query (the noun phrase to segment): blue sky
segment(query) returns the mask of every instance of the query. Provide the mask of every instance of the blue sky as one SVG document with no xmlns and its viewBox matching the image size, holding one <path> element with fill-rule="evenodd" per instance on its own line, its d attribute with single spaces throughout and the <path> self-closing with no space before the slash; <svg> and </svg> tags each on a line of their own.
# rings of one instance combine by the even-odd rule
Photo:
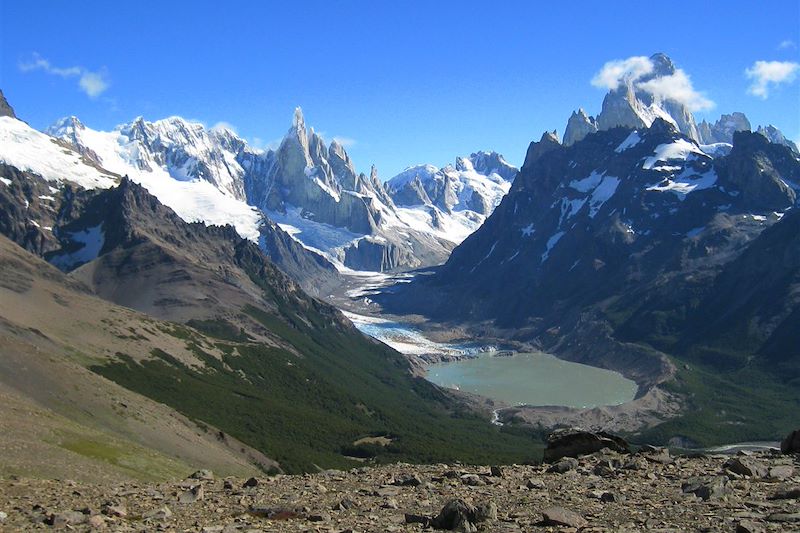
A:
<svg viewBox="0 0 800 533">
<path fill-rule="evenodd" d="M 226 121 L 244 138 L 266 145 L 282 137 L 290 125 L 294 106 L 302 106 L 308 123 L 329 138 L 341 137 L 360 171 L 375 163 L 384 180 L 411 164 L 430 163 L 441 166 L 475 150 L 492 149 L 503 153 L 510 162 L 520 165 L 528 143 L 547 129 L 562 132 L 570 112 L 581 105 L 591 114 L 599 112 L 605 90 L 589 83 L 607 61 L 664 52 L 689 75 L 694 90 L 716 105 L 696 117 L 715 119 L 723 112 L 744 111 L 754 124 L 774 123 L 791 139 L 800 140 L 800 83 L 796 69 L 785 82 L 754 89 L 745 72 L 758 61 L 800 62 L 800 1 L 767 2 L 566 2 L 562 3 L 508 2 L 307 1 L 303 2 L 81 2 L 0 0 L 0 86 L 21 118 L 42 129 L 63 115 L 78 115 L 90 128 L 107 129 L 140 115 L 152 120 L 176 114 L 211 125 Z"/>
</svg>

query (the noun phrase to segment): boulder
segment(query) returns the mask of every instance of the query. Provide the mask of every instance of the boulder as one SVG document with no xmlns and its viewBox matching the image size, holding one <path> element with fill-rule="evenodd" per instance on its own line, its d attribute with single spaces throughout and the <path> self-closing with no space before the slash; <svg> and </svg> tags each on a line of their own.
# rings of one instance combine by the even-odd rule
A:
<svg viewBox="0 0 800 533">
<path fill-rule="evenodd" d="M 722 498 L 732 491 L 728 479 L 723 476 L 719 476 L 712 478 L 700 478 L 702 477 L 691 478 L 686 482 L 682 484 L 682 491 L 687 494 L 693 494 L 705 501 Z"/>
<path fill-rule="evenodd" d="M 442 509 L 437 516 L 433 518 L 430 522 L 433 528 L 443 530 L 477 531 L 477 529 L 473 522 L 476 510 L 473 506 L 461 499 L 455 499 L 448 502 Z"/>
<path fill-rule="evenodd" d="M 577 528 L 587 527 L 588 523 L 582 516 L 575 512 L 561 507 L 550 507 L 542 511 L 544 524 L 550 526 L 563 526 Z"/>
<path fill-rule="evenodd" d="M 579 464 L 578 460 L 572 457 L 567 457 L 557 462 L 550 466 L 547 470 L 548 473 L 557 473 L 562 474 L 577 468 Z"/>
<path fill-rule="evenodd" d="M 740 457 L 735 457 L 728 460 L 724 463 L 724 468 L 733 473 L 743 476 L 750 477 L 763 478 L 767 477 L 769 472 L 767 466 L 756 460 L 745 456 Z"/>
<path fill-rule="evenodd" d="M 605 448 L 621 453 L 630 453 L 629 444 L 622 438 L 606 432 L 591 432 L 575 428 L 556 430 L 548 436 L 546 448 L 544 452 L 544 461 L 553 462 L 564 457 L 577 457 L 597 452 Z"/>
<path fill-rule="evenodd" d="M 184 504 L 189 504 L 204 499 L 204 490 L 202 485 L 197 485 L 187 490 L 182 492 L 178 497 L 179 503 Z"/>
<path fill-rule="evenodd" d="M 195 479 L 203 481 L 214 481 L 214 476 L 212 470 L 202 469 L 193 473 L 189 478 L 191 479 Z"/>
<path fill-rule="evenodd" d="M 781 452 L 785 454 L 800 453 L 800 428 L 791 432 L 781 443 Z"/>
</svg>

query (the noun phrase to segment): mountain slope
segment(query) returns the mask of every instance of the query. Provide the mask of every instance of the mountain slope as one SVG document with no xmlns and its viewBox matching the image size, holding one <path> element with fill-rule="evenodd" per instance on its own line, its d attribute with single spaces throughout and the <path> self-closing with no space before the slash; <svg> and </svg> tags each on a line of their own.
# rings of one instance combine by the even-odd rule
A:
<svg viewBox="0 0 800 533">
<path fill-rule="evenodd" d="M 510 191 L 484 225 L 457 247 L 446 264 L 436 271 L 377 299 L 392 311 L 423 312 L 438 319 L 480 324 L 481 330 L 533 341 L 567 358 L 616 369 L 638 381 L 641 394 L 670 376 L 664 353 L 719 370 L 730 370 L 748 360 L 766 374 L 764 390 L 783 390 L 782 379 L 768 356 L 767 340 L 774 336 L 780 347 L 799 342 L 796 331 L 790 329 L 797 303 L 790 297 L 796 263 L 790 251 L 783 254 L 785 265 L 753 269 L 763 276 L 757 286 L 771 296 L 769 307 L 765 300 L 735 299 L 734 280 L 743 281 L 751 263 L 770 263 L 773 257 L 759 237 L 765 229 L 788 217 L 796 205 L 800 159 L 786 147 L 771 143 L 758 133 L 736 132 L 729 156 L 712 157 L 668 123 L 657 119 L 649 129 L 614 128 L 593 134 L 570 146 L 561 146 L 551 134 L 532 144 L 525 162 Z M 701 342 L 714 346 L 741 328 L 746 323 L 750 344 L 740 345 L 744 359 L 727 351 L 701 353 Z M 782 349 L 780 358 L 791 367 L 796 356 Z M 756 428 L 755 413 L 746 414 L 748 428 Z M 790 229 L 781 233 L 789 244 Z"/>
<path fill-rule="evenodd" d="M 31 214 L 53 223 L 49 230 L 41 223 L 31 228 L 52 235 L 39 246 L 30 246 L 69 273 L 63 282 L 88 288 L 112 302 L 148 313 L 152 326 L 119 331 L 101 317 L 88 313 L 82 326 L 70 326 L 71 332 L 88 335 L 69 344 L 80 353 L 90 353 L 94 335 L 132 337 L 134 344 L 104 350 L 109 357 L 80 359 L 92 372 L 169 407 L 200 424 L 208 424 L 279 461 L 282 468 L 291 471 L 358 464 L 349 455 L 386 460 L 432 461 L 459 458 L 472 461 L 518 461 L 534 458 L 538 452 L 530 436 L 500 431 L 422 378 L 413 376 L 404 356 L 360 334 L 338 310 L 308 296 L 270 261 L 255 242 L 241 237 L 232 226 L 219 227 L 187 222 L 132 180 L 123 178 L 116 188 L 87 190 L 65 180 L 54 199 L 41 200 L 56 207 L 23 202 L 50 183 L 37 175 L 6 165 L 9 184 L 3 183 L 3 212 L 16 214 L 7 228 L 25 227 Z M 14 299 L 14 313 L 36 314 L 37 301 L 31 298 Z M 384 434 L 392 443 L 385 447 L 353 444 L 361 437 Z M 53 315 L 40 330 L 49 336 L 59 323 L 59 307 L 50 306 Z M 31 242 L 26 232 L 12 234 L 24 244 Z M 152 345 L 138 345 L 139 336 L 154 340 Z M 8 366 L 16 368 L 20 362 L 8 358 Z"/>
<path fill-rule="evenodd" d="M 169 333 L 173 326 L 97 298 L 87 288 L 0 235 L 0 393 L 5 401 L 0 402 L 4 456 L 3 474 L 54 476 L 91 480 L 156 479 L 185 475 L 203 464 L 221 474 L 253 474 L 276 464 L 269 458 L 231 437 L 218 438 L 216 430 L 185 417 L 166 406 L 117 385 L 86 369 L 92 365 L 103 365 L 118 359 L 123 352 L 140 358 L 156 349 L 168 349 L 179 361 L 196 361 L 191 351 Z"/>
</svg>

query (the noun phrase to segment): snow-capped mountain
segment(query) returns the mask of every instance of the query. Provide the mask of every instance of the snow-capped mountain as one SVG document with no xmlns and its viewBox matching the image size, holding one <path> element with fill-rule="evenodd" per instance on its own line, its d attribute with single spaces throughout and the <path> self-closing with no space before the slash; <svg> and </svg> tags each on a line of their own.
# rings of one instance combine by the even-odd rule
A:
<svg viewBox="0 0 800 533">
<path fill-rule="evenodd" d="M 631 336 L 646 338 L 648 326 L 667 333 L 700 312 L 706 294 L 713 294 L 714 278 L 753 244 L 766 229 L 780 224 L 796 210 L 800 181 L 800 157 L 783 145 L 771 143 L 763 136 L 752 132 L 734 132 L 732 148 L 726 156 L 706 153 L 701 145 L 678 131 L 671 122 L 656 119 L 649 129 L 614 128 L 597 133 L 567 147 L 549 133 L 531 145 L 525 162 L 510 191 L 484 224 L 455 249 L 447 263 L 432 276 L 421 278 L 383 297 L 382 302 L 392 311 L 422 310 L 431 317 L 480 322 L 490 320 L 522 337 L 552 343 L 570 333 L 586 335 L 575 340 L 584 343 L 599 335 L 596 324 L 620 325 L 608 306 L 625 299 L 620 309 L 641 308 L 641 314 L 625 315 Z M 776 290 L 774 308 L 742 309 L 742 313 L 756 313 L 748 334 L 761 343 L 774 333 L 796 303 L 784 290 Z M 800 257 L 789 251 L 781 260 L 786 271 L 800 272 Z M 762 279 L 761 286 L 779 286 L 791 278 Z M 742 302 L 729 301 L 738 308 Z"/>
<path fill-rule="evenodd" d="M 109 132 L 91 130 L 74 117 L 63 119 L 47 130 L 51 135 L 67 143 L 86 159 L 119 175 L 127 175 L 134 181 L 141 184 L 187 221 L 202 221 L 208 224 L 232 223 L 243 237 L 258 240 L 260 224 L 265 213 L 309 249 L 323 254 L 340 267 L 362 270 L 386 270 L 442 263 L 454 245 L 475 229 L 480 221 L 454 222 L 416 211 L 398 210 L 373 167 L 369 176 L 357 172 L 343 146 L 334 141 L 329 145 L 314 130 L 307 128 L 300 108 L 295 111 L 292 125 L 277 150 L 262 151 L 253 148 L 229 129 L 209 129 L 176 116 L 150 123 L 140 117 Z M 478 162 L 484 165 L 493 163 L 488 160 Z"/>
<path fill-rule="evenodd" d="M 422 227 L 430 226 L 448 241 L 458 244 L 478 227 L 495 208 L 510 188 L 518 169 L 506 162 L 502 155 L 492 152 L 476 152 L 467 157 L 458 157 L 453 165 L 440 168 L 427 164 L 410 167 L 386 182 L 386 189 L 393 201 L 400 217 L 406 220 L 418 220 Z"/>
<path fill-rule="evenodd" d="M 62 270 L 71 270 L 97 257 L 106 242 L 104 229 L 99 225 L 65 229 L 83 209 L 83 204 L 95 191 L 117 187 L 123 174 L 142 185 L 186 222 L 202 222 L 207 225 L 234 226 L 239 235 L 259 244 L 278 266 L 313 293 L 338 280 L 335 270 L 323 257 L 304 248 L 259 211 L 236 197 L 230 190 L 219 188 L 209 180 L 220 180 L 224 166 L 206 171 L 201 157 L 181 156 L 175 142 L 168 144 L 166 133 L 187 132 L 195 139 L 188 146 L 199 154 L 212 153 L 227 136 L 230 141 L 230 132 L 213 132 L 209 135 L 181 119 L 170 119 L 153 125 L 136 120 L 138 131 L 161 132 L 143 138 L 124 125 L 112 132 L 97 132 L 86 128 L 74 117 L 60 122 L 57 131 L 62 137 L 56 138 L 38 131 L 14 117 L 12 112 L 0 117 L 0 232 L 31 251 L 46 257 Z M 146 149 L 145 142 L 165 146 L 165 152 L 182 161 L 183 174 L 171 176 L 168 165 L 158 162 L 163 153 Z M 194 172 L 199 176 L 193 179 L 185 174 Z"/>
<path fill-rule="evenodd" d="M 744 113 L 723 114 L 720 119 L 711 124 L 704 120 L 698 124 L 691 110 L 683 103 L 663 97 L 656 97 L 648 88 L 661 83 L 666 83 L 676 75 L 677 70 L 671 59 L 664 54 L 656 53 L 649 58 L 649 72 L 640 76 L 631 76 L 621 79 L 619 86 L 610 90 L 604 98 L 601 111 L 596 118 L 589 115 L 581 108 L 573 112 L 568 120 L 564 134 L 564 145 L 569 146 L 581 140 L 589 134 L 621 126 L 635 129 L 648 128 L 657 117 L 673 124 L 678 131 L 700 144 L 708 145 L 724 143 L 730 145 L 735 131 L 751 131 L 751 125 Z M 798 149 L 792 141 L 786 139 L 775 126 L 758 127 L 758 131 L 772 142 L 786 145 L 797 153 Z M 717 147 L 717 149 L 728 149 L 731 147 Z"/>
<path fill-rule="evenodd" d="M 397 206 L 428 206 L 433 205 L 446 212 L 459 211 L 470 211 L 488 217 L 509 189 L 518 169 L 506 162 L 502 155 L 492 152 L 478 152 L 466 157 L 458 157 L 454 165 L 448 165 L 441 169 L 429 164 L 410 167 L 387 182 L 386 188 Z"/>
<path fill-rule="evenodd" d="M 96 131 L 85 126 L 75 116 L 60 120 L 47 130 L 50 135 L 65 142 L 77 152 L 96 164 L 121 176 L 126 175 L 146 188 L 164 204 L 172 209 L 187 222 L 199 221 L 211 225 L 232 224 L 242 237 L 258 241 L 262 215 L 245 201 L 243 181 L 244 170 L 235 158 L 240 153 L 245 156 L 250 154 L 244 142 L 228 130 L 206 130 L 202 125 L 188 122 L 177 116 L 149 123 L 140 117 L 109 132 Z"/>
</svg>

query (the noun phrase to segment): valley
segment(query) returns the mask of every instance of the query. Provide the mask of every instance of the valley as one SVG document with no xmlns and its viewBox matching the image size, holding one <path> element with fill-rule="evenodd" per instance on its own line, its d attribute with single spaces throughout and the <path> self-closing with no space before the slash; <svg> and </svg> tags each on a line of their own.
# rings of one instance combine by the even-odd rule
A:
<svg viewBox="0 0 800 533">
<path fill-rule="evenodd" d="M 635 442 L 691 448 L 779 438 L 798 415 L 798 330 L 800 157 L 796 146 L 773 127 L 752 128 L 742 112 L 698 124 L 688 108 L 656 98 L 634 79 L 622 79 L 607 94 L 596 119 L 580 109 L 568 119 L 564 142 L 551 130 L 530 144 L 520 169 L 494 151 L 475 151 L 444 166 L 412 165 L 389 180 L 357 170 L 344 145 L 308 126 L 299 106 L 281 142 L 262 150 L 225 126 L 210 127 L 177 116 L 151 121 L 140 116 L 109 131 L 94 130 L 71 115 L 41 133 L 16 117 L 9 104 L 0 120 L 0 224 L 5 254 L 15 256 L 4 287 L 20 308 L 6 307 L 2 329 L 8 346 L 26 343 L 35 329 L 81 374 L 162 405 L 223 441 L 241 442 L 244 456 L 218 451 L 222 471 L 240 475 L 239 466 L 294 473 L 397 461 L 537 461 L 545 433 L 565 425 L 619 433 Z M 64 323 L 42 320 L 34 306 L 59 319 L 66 295 L 32 297 L 30 279 L 62 286 L 155 323 L 122 332 L 93 314 L 86 327 L 103 342 L 63 336 Z M 678 72 L 668 56 L 654 54 L 641 84 L 670 79 Z M 155 446 L 161 464 L 179 464 L 189 456 L 170 441 Z M 33 394 L 44 368 L 21 393 L 21 401 L 43 401 Z M 78 441 L 98 442 L 94 425 Z M 75 395 L 76 409 L 89 409 L 86 397 Z M 12 377 L 19 359 L 8 356 Z M 62 424 L 83 423 L 72 414 Z"/>
</svg>

